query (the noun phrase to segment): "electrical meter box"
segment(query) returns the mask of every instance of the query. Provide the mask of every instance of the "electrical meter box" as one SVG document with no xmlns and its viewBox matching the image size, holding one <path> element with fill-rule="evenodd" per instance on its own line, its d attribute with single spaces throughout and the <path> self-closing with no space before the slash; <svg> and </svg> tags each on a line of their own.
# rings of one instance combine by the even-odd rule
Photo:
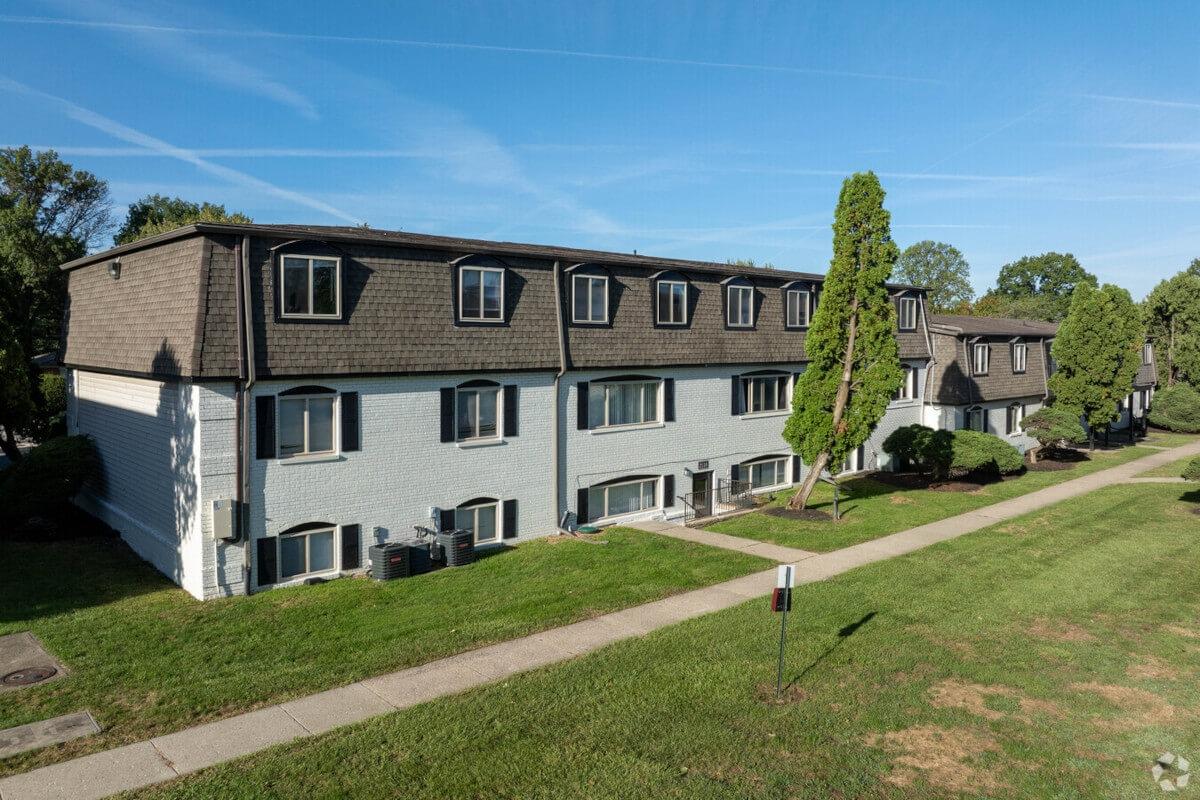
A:
<svg viewBox="0 0 1200 800">
<path fill-rule="evenodd" d="M 212 501 L 212 538 L 218 540 L 230 540 L 235 538 L 236 532 L 234 521 L 234 500 L 226 498 L 222 498 Z"/>
</svg>

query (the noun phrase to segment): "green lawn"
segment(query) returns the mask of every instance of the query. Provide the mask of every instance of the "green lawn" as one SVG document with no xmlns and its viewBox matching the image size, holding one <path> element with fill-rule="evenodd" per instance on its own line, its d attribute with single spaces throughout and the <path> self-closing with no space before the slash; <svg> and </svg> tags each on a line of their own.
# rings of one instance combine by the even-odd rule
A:
<svg viewBox="0 0 1200 800">
<path fill-rule="evenodd" d="M 1185 466 L 1199 456 L 1190 456 L 1143 473 L 1138 477 L 1173 477 L 1177 478 L 1181 476 Z"/>
<path fill-rule="evenodd" d="M 899 489 L 868 478 L 849 479 L 845 484 L 850 496 L 842 502 L 843 517 L 839 522 L 804 521 L 779 518 L 756 512 L 708 525 L 709 530 L 817 552 L 830 551 L 959 514 L 1160 451 L 1139 447 L 1126 447 L 1092 452 L 1090 461 L 1080 463 L 1072 469 L 1053 472 L 1031 472 L 967 493 Z M 820 483 L 809 507 L 832 512 L 832 488 Z M 778 493 L 772 505 L 784 505 L 793 492 Z"/>
<path fill-rule="evenodd" d="M 1156 430 L 1151 432 L 1141 443 L 1160 447 L 1174 447 L 1186 445 L 1200 440 L 1200 434 L 1176 433 Z"/>
<path fill-rule="evenodd" d="M 1200 526 L 1190 511 L 1200 497 L 1165 485 L 1120 485 L 1081 497 L 1032 515 L 797 590 L 788 641 L 785 704 L 772 702 L 778 622 L 763 599 L 603 649 L 589 656 L 243 759 L 134 795 L 138 798 L 603 798 L 938 798 L 942 797 L 1147 798 L 1162 796 L 1148 772 L 1164 750 L 1200 758 L 1200 594 L 1194 577 L 1200 567 Z"/>
<path fill-rule="evenodd" d="M 202 603 L 191 598 L 138 559 L 118 539 L 84 538 L 48 546 L 0 542 L 0 563 L 7 565 L 0 586 L 0 634 L 31 629 L 74 673 L 62 681 L 0 695 L 0 728 L 90 708 L 104 733 L 0 762 L 0 775 L 145 738 L 379 674 L 743 575 L 770 566 L 764 560 L 631 530 L 614 529 L 594 543 L 571 539 L 535 540 L 484 559 L 474 565 L 386 583 L 348 579 Z"/>
</svg>

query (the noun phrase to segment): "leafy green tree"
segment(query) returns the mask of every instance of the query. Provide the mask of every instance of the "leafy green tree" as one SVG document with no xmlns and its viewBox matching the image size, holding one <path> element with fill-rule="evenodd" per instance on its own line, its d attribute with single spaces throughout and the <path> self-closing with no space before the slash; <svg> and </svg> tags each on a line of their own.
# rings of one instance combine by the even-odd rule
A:
<svg viewBox="0 0 1200 800">
<path fill-rule="evenodd" d="M 1071 410 L 1058 406 L 1046 406 L 1021 420 L 1021 426 L 1025 433 L 1039 442 L 1042 450 L 1060 449 L 1085 442 L 1088 436 L 1080 423 L 1080 415 Z M 1032 458 L 1036 463 L 1037 450 Z"/>
<path fill-rule="evenodd" d="M 899 252 L 890 234 L 890 214 L 882 207 L 885 194 L 874 172 L 856 173 L 844 181 L 835 214 L 833 256 L 823 287 L 822 301 L 815 312 L 805 343 L 809 364 L 796 383 L 792 411 L 782 436 L 810 467 L 807 477 L 788 504 L 791 509 L 804 508 L 821 473 L 830 464 L 840 465 L 848 454 L 864 442 L 883 415 L 892 396 L 902 383 L 895 329 L 895 312 L 886 287 Z"/>
<path fill-rule="evenodd" d="M 1188 273 L 1193 275 L 1200 276 L 1200 257 L 1193 259 L 1190 264 L 1186 271 Z"/>
<path fill-rule="evenodd" d="M 35 153 L 28 147 L 0 148 L 0 315 L 5 329 L 0 333 L 3 367 L 0 409 L 0 449 L 14 461 L 20 458 L 14 436 L 26 433 L 32 411 L 42 404 L 30 359 L 36 354 L 57 349 L 64 310 L 66 277 L 57 266 L 82 255 L 110 225 L 108 185 L 89 172 L 75 170 L 52 151 Z M 18 374 L 22 367 L 26 371 L 23 380 Z"/>
<path fill-rule="evenodd" d="M 1149 336 L 1156 345 L 1157 354 L 1160 360 L 1165 359 L 1165 369 L 1160 376 L 1170 387 L 1180 381 L 1200 382 L 1200 269 L 1194 275 L 1189 269 L 1161 282 L 1152 290 L 1142 305 Z"/>
<path fill-rule="evenodd" d="M 948 243 L 925 240 L 907 247 L 899 257 L 893 277 L 896 281 L 928 288 L 929 309 L 934 313 L 951 313 L 971 303 L 974 297 L 974 291 L 970 281 L 970 266 L 960 251 Z"/>
<path fill-rule="evenodd" d="M 223 205 L 208 203 L 197 204 L 177 197 L 171 198 L 162 195 L 154 194 L 145 197 L 130 205 L 124 222 L 113 239 L 116 245 L 126 244 L 196 222 L 229 223 L 252 223 L 252 218 L 240 213 L 228 213 Z"/>
<path fill-rule="evenodd" d="M 1062 316 L 1057 298 L 1045 295 L 1033 295 L 1014 298 L 999 294 L 993 290 L 981 297 L 970 309 L 970 313 L 975 316 L 1041 320 L 1051 322 L 1060 321 Z"/>
<path fill-rule="evenodd" d="M 1141 348 L 1145 340 L 1145 330 L 1140 315 L 1127 290 L 1110 284 L 1097 288 L 1089 282 L 1082 282 L 1076 287 L 1067 317 L 1060 327 L 1052 347 L 1052 353 L 1058 367 L 1049 380 L 1049 387 L 1057 405 L 1081 415 L 1088 423 L 1093 450 L 1096 429 L 1112 422 L 1120 414 L 1119 403 L 1131 393 L 1133 380 L 1141 363 Z"/>
<path fill-rule="evenodd" d="M 730 265 L 742 267 L 753 268 L 775 269 L 775 265 L 770 262 L 764 262 L 761 264 L 756 263 L 753 259 L 729 259 L 726 263 Z"/>
<path fill-rule="evenodd" d="M 1004 265 L 998 275 L 995 294 L 1014 300 L 1036 297 L 1043 299 L 1045 305 L 1039 304 L 1033 307 L 1042 313 L 1038 316 L 1049 321 L 1058 321 L 1066 317 L 1075 287 L 1082 283 L 1096 284 L 1095 276 L 1087 272 L 1073 255 L 1049 252 L 1036 256 L 1027 256 Z"/>
</svg>

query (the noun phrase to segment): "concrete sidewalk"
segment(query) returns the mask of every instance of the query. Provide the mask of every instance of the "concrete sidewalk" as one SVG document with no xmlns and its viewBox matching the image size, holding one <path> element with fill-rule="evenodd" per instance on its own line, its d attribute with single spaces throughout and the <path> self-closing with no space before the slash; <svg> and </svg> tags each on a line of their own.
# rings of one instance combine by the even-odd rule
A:
<svg viewBox="0 0 1200 800">
<path fill-rule="evenodd" d="M 157 783 L 273 746 L 491 683 L 539 667 L 564 661 L 613 643 L 765 596 L 774 587 L 774 568 L 708 587 L 428 663 L 204 725 L 0 779 L 0 800 L 88 800 Z M 1200 452 L 1200 442 L 1160 453 L 964 514 L 822 555 L 788 548 L 749 550 L 763 543 L 728 542 L 729 537 L 684 528 L 692 541 L 797 561 L 797 584 L 810 583 L 951 539 L 1133 477 L 1142 472 Z"/>
<path fill-rule="evenodd" d="M 686 541 L 739 552 L 782 562 L 796 562 L 814 557 L 816 553 L 766 542 L 699 529 L 691 528 L 661 520 L 651 520 L 643 522 L 632 523 L 629 527 Z"/>
</svg>

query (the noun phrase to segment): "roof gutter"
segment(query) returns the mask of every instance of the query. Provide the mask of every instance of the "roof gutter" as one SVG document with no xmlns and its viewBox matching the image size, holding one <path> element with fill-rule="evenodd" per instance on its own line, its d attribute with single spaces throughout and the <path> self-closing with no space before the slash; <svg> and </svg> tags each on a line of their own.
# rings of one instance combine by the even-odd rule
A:
<svg viewBox="0 0 1200 800">
<path fill-rule="evenodd" d="M 567 369 L 565 330 L 563 311 L 563 300 L 561 292 L 561 261 L 555 260 L 553 267 L 553 287 L 555 300 L 557 337 L 559 360 L 559 368 L 554 377 L 553 383 L 554 397 L 554 415 L 551 440 L 551 463 L 552 477 L 551 484 L 553 495 L 551 507 L 554 511 L 554 523 L 556 530 L 560 529 L 560 513 L 561 481 L 559 457 L 559 445 L 562 410 L 565 404 L 560 401 L 561 380 Z"/>
</svg>

